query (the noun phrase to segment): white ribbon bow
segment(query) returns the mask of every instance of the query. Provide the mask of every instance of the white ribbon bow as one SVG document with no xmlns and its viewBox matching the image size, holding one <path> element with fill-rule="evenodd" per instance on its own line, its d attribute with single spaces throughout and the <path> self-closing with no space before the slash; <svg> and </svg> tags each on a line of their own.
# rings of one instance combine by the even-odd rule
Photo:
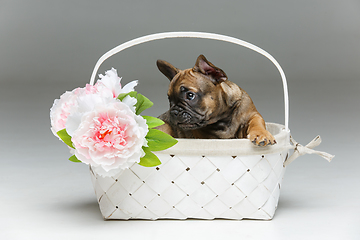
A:
<svg viewBox="0 0 360 240">
<path fill-rule="evenodd" d="M 294 149 L 294 153 L 284 162 L 284 166 L 286 166 L 288 165 L 297 158 L 305 154 L 316 154 L 324 158 L 328 161 L 330 162 L 334 156 L 325 152 L 313 150 L 313 149 L 321 143 L 321 137 L 319 136 L 315 137 L 312 141 L 305 146 L 302 145 L 297 142 L 290 136 L 290 140 L 293 145 L 292 148 Z"/>
</svg>

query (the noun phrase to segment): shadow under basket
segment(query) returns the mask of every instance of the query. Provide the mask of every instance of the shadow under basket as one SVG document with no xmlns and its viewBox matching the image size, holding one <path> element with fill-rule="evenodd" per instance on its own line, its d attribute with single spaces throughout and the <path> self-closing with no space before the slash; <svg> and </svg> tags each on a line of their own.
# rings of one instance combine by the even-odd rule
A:
<svg viewBox="0 0 360 240">
<path fill-rule="evenodd" d="M 91 176 L 95 191 L 102 215 L 106 219 L 147 219 L 151 220 L 162 219 L 186 219 L 190 218 L 199 219 L 256 219 L 269 220 L 273 218 L 278 202 L 282 180 L 285 172 L 284 162 L 287 158 L 290 133 L 281 124 L 268 123 L 267 128 L 275 137 L 277 144 L 272 146 L 264 147 L 255 146 L 248 139 L 218 139 L 214 140 L 200 139 L 178 139 L 179 143 L 169 149 L 156 153 L 162 163 L 157 167 L 149 168 L 135 164 L 114 177 L 101 177 L 91 170 Z"/>
</svg>

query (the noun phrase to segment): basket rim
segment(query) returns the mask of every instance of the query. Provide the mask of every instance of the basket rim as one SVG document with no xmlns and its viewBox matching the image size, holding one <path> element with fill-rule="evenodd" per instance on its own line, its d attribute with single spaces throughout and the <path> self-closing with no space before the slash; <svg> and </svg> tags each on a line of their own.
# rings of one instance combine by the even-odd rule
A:
<svg viewBox="0 0 360 240">
<path fill-rule="evenodd" d="M 193 139 L 177 138 L 178 142 L 177 144 L 170 148 L 162 151 L 154 152 L 156 154 L 166 154 L 175 155 L 179 154 L 184 155 L 222 155 L 239 156 L 271 154 L 277 153 L 289 150 L 292 146 L 290 143 L 290 131 L 285 129 L 284 125 L 276 123 L 266 123 L 266 127 L 273 135 L 277 142 L 275 145 L 268 146 L 264 147 L 257 146 L 252 143 L 249 139 Z"/>
</svg>

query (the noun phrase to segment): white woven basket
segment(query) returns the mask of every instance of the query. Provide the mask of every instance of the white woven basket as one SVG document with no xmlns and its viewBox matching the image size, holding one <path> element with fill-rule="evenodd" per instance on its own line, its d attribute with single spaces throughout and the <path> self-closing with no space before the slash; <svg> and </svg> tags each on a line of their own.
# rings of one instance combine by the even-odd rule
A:
<svg viewBox="0 0 360 240">
<path fill-rule="evenodd" d="M 259 219 L 268 220 L 273 218 L 278 202 L 282 180 L 284 175 L 286 162 L 291 162 L 294 158 L 288 159 L 289 149 L 294 149 L 297 154 L 309 153 L 326 154 L 309 149 L 320 143 L 320 138 L 315 139 L 313 145 L 304 147 L 299 144 L 291 144 L 290 132 L 288 126 L 288 95 L 285 74 L 275 59 L 265 51 L 251 44 L 235 38 L 217 34 L 193 32 L 170 32 L 150 35 L 132 40 L 120 45 L 103 55 L 96 64 L 89 84 L 94 84 L 94 79 L 100 65 L 109 57 L 127 48 L 143 43 L 155 40 L 169 38 L 203 38 L 229 42 L 249 48 L 263 55 L 272 61 L 279 71 L 283 82 L 285 109 L 285 125 L 267 123 L 267 128 L 275 137 L 277 144 L 272 146 L 262 147 L 255 146 L 247 139 L 220 139 L 214 140 L 182 139 L 172 148 L 156 153 L 162 163 L 159 167 L 148 168 L 135 164 L 114 177 L 102 177 L 90 169 L 93 184 L 102 215 L 106 219 L 152 219 L 186 219 L 190 218 L 203 219 Z"/>
</svg>

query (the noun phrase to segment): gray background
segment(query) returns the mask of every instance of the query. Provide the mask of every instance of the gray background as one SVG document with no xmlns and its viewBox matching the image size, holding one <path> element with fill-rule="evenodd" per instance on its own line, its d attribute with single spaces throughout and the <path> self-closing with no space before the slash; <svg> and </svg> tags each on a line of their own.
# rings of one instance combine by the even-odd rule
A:
<svg viewBox="0 0 360 240">
<path fill-rule="evenodd" d="M 196 1 L 192 0 L 172 1 L 142 1 L 132 0 L 110 1 L 49 1 L 1 0 L 0 15 L 0 147 L 0 192 L 1 196 L 0 239 L 97 239 L 101 237 L 129 239 L 213 239 L 217 238 L 240 239 L 340 239 L 360 239 L 360 187 L 358 146 L 360 97 L 360 4 L 359 0 L 249 1 Z M 283 68 L 288 79 L 290 99 L 290 127 L 293 137 L 304 145 L 319 133 L 324 140 L 318 149 L 337 155 L 331 164 L 319 157 L 306 154 L 287 168 L 278 210 L 273 221 L 103 221 L 97 205 L 87 166 L 68 162 L 68 148 L 56 139 L 50 131 L 49 110 L 54 100 L 67 90 L 84 86 L 89 80 L 93 67 L 100 56 L 117 45 L 140 36 L 165 31 L 201 31 L 229 35 L 252 43 L 266 50 L 276 58 Z M 266 121 L 283 123 L 283 100 L 280 77 L 272 63 L 260 55 L 242 47 L 210 40 L 181 39 L 151 42 L 124 51 L 105 62 L 99 73 L 115 66 L 124 84 L 135 79 L 141 80 L 137 90 L 150 98 L 156 105 L 145 114 L 157 116 L 168 108 L 166 93 L 168 81 L 157 69 L 155 63 L 160 57 L 180 68 L 192 67 L 198 55 L 203 54 L 250 94 Z"/>
</svg>

